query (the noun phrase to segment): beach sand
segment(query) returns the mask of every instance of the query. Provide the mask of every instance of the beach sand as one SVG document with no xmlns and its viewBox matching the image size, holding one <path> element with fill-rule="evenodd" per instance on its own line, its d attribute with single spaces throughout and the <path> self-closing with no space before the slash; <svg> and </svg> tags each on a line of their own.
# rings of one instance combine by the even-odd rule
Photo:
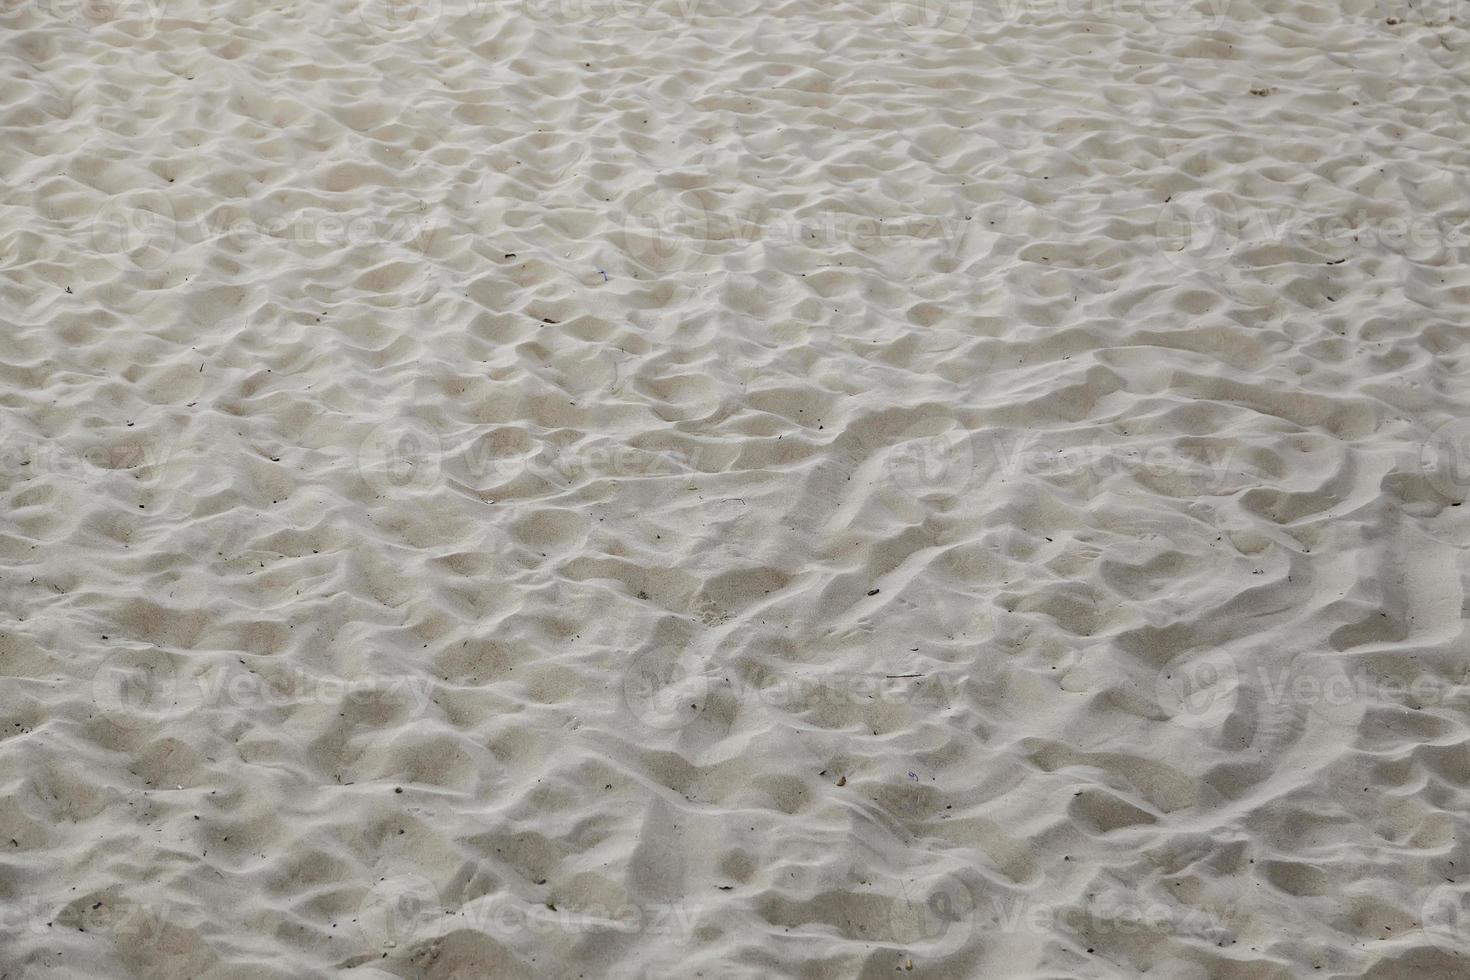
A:
<svg viewBox="0 0 1470 980">
<path fill-rule="evenodd" d="M 779 0 L 9 1 L 0 27 L 0 978 L 265 978 L 1127 978 L 1238 980 L 1470 978 L 1470 729 L 1465 597 L 1470 481 L 1467 123 L 1470 35 L 1450 3 L 1268 0 Z"/>
</svg>

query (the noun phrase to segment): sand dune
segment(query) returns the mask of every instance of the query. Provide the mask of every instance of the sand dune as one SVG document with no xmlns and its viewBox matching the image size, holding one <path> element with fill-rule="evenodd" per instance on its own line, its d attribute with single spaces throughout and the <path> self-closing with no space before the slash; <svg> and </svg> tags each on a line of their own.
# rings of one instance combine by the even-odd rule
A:
<svg viewBox="0 0 1470 980">
<path fill-rule="evenodd" d="M 0 9 L 0 790 L 0 978 L 968 977 L 1256 980 L 1470 977 L 1466 576 L 1470 495 L 1467 51 L 1462 7 L 1388 0 L 777 0 L 351 0 L 12 0 Z"/>
</svg>

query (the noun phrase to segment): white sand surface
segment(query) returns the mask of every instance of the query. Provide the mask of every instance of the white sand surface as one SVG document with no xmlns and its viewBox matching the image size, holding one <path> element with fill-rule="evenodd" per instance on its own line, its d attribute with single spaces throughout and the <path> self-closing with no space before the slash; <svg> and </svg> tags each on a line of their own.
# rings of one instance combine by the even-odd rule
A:
<svg viewBox="0 0 1470 980">
<path fill-rule="evenodd" d="M 422 0 L 6 0 L 0 30 L 0 978 L 25 978 L 1001 978 L 1470 978 L 1470 645 L 1462 622 L 1470 531 L 1470 272 L 1470 30 L 1449 0 L 866 0 Z"/>
</svg>

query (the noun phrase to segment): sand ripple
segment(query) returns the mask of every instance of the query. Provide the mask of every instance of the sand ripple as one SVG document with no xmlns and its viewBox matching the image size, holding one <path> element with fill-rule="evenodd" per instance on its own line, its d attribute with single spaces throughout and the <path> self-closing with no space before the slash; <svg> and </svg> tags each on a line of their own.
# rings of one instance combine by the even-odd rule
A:
<svg viewBox="0 0 1470 980">
<path fill-rule="evenodd" d="M 0 11 L 0 453 L 0 977 L 891 977 L 1470 977 L 1465 561 L 1470 464 L 1467 385 L 1466 29 L 1449 5 L 1279 0 L 868 0 L 612 0 L 260 2 L 13 0 Z"/>
</svg>

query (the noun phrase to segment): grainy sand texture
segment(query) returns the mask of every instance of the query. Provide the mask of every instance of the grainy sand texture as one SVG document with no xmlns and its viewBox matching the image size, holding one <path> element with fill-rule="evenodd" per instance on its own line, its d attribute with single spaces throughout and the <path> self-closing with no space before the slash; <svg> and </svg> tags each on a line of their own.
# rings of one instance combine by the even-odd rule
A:
<svg viewBox="0 0 1470 980">
<path fill-rule="evenodd" d="M 327 978 L 969 978 L 1241 980 L 1470 978 L 1470 642 L 1464 624 L 1470 534 L 1470 33 L 1463 3 L 1432 0 L 6 0 L 0 6 L 0 976 L 3 980 Z"/>
</svg>

